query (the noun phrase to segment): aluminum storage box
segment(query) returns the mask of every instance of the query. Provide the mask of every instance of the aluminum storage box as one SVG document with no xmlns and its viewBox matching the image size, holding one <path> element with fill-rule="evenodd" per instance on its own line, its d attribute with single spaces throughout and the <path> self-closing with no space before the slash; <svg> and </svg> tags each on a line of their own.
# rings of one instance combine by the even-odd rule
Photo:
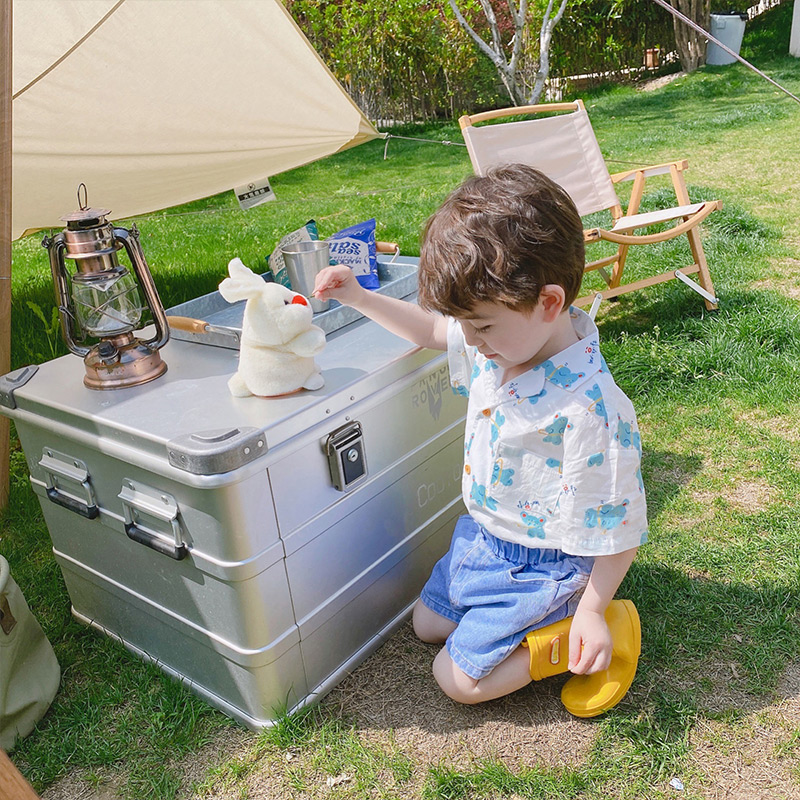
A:
<svg viewBox="0 0 800 800">
<path fill-rule="evenodd" d="M 403 621 L 437 558 L 446 550 L 456 517 L 464 510 L 460 498 L 464 400 L 450 391 L 445 354 L 414 347 L 366 319 L 343 318 L 343 327 L 327 332 L 327 348 L 317 359 L 326 382 L 322 389 L 278 398 L 232 398 L 226 386 L 239 357 L 235 349 L 173 338 L 161 352 L 169 368 L 163 377 L 139 387 L 104 392 L 84 388 L 82 359 L 71 355 L 0 377 L 0 411 L 14 419 L 76 618 L 122 641 L 129 649 L 181 679 L 212 704 L 252 728 L 269 725 L 277 713 L 311 701 L 329 690 Z M 344 487 L 325 450 L 332 434 L 349 449 L 360 449 L 367 473 Z"/>
</svg>

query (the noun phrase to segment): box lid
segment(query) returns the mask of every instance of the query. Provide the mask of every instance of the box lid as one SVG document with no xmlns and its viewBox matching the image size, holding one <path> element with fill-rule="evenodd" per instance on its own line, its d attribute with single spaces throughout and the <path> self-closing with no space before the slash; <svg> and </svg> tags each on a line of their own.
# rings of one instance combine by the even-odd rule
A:
<svg viewBox="0 0 800 800">
<path fill-rule="evenodd" d="M 232 396 L 226 384 L 237 368 L 238 351 L 171 339 L 161 351 L 168 372 L 152 382 L 132 388 L 94 391 L 83 385 L 84 367 L 80 358 L 70 354 L 44 364 L 22 384 L 14 387 L 14 408 L 0 407 L 0 412 L 20 421 L 51 428 L 68 437 L 102 439 L 104 450 L 135 461 L 146 459 L 148 468 L 171 475 L 174 469 L 205 476 L 227 473 L 262 456 L 303 431 L 345 412 L 348 408 L 429 362 L 437 353 L 413 345 L 363 317 L 328 335 L 326 348 L 316 359 L 326 383 L 321 389 L 272 398 Z"/>
</svg>

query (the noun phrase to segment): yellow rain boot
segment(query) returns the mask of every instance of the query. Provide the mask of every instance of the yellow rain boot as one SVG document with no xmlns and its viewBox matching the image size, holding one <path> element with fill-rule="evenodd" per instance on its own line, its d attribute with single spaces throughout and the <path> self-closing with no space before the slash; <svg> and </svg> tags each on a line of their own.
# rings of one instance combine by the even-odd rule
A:
<svg viewBox="0 0 800 800">
<path fill-rule="evenodd" d="M 639 616 L 633 603 L 629 600 L 612 600 L 604 614 L 613 640 L 612 660 L 607 670 L 587 675 L 575 675 L 566 682 L 562 688 L 561 697 L 563 704 L 570 713 L 579 717 L 594 717 L 617 705 L 629 689 L 636 671 L 641 647 L 641 633 Z M 530 674 L 535 681 L 568 671 L 568 642 L 572 616 L 551 625 L 528 633 L 522 644 L 530 649 Z"/>
</svg>

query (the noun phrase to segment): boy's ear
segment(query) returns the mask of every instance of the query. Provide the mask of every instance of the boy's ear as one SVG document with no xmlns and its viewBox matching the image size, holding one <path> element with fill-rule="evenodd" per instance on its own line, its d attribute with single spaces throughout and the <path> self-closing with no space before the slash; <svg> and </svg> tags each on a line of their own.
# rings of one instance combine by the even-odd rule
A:
<svg viewBox="0 0 800 800">
<path fill-rule="evenodd" d="M 550 322 L 554 321 L 564 308 L 565 300 L 565 292 L 562 286 L 555 284 L 547 284 L 541 287 L 538 303 L 542 308 L 545 321 Z"/>
</svg>

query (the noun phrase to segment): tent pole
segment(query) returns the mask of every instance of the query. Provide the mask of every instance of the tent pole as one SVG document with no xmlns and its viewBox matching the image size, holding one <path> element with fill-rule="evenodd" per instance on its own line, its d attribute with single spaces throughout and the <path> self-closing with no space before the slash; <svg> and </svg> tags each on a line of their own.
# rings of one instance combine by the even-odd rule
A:
<svg viewBox="0 0 800 800">
<path fill-rule="evenodd" d="M 0 204 L 0 375 L 5 375 L 10 369 L 11 307 L 11 286 L 12 160 L 12 0 L 0 0 L 0 41 L 2 45 L 0 56 L 0 190 L 2 197 Z M 8 504 L 9 482 L 9 419 L 3 416 L 0 420 L 0 511 Z"/>
</svg>

